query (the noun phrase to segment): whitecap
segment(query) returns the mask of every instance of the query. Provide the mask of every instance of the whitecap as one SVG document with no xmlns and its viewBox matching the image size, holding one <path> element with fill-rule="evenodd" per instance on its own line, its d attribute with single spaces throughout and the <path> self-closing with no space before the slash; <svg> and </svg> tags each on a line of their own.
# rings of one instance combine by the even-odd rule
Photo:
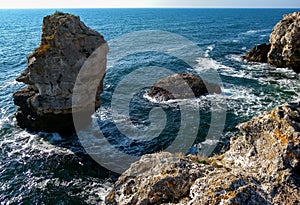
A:
<svg viewBox="0 0 300 205">
<path fill-rule="evenodd" d="M 231 60 L 239 62 L 242 62 L 243 61 L 242 56 L 243 55 L 232 54 L 228 54 L 230 55 L 226 55 L 225 58 Z"/>
<path fill-rule="evenodd" d="M 208 58 L 209 56 L 210 58 L 210 53 L 215 47 L 214 43 L 213 45 L 211 45 L 207 46 L 207 48 L 204 54 L 204 57 Z"/>
<path fill-rule="evenodd" d="M 229 68 L 229 67 L 224 65 L 217 61 L 211 58 L 208 58 L 200 57 L 196 59 L 197 64 L 194 69 L 195 71 L 200 72 L 207 69 L 214 69 Z"/>
<path fill-rule="evenodd" d="M 271 32 L 271 30 L 269 29 L 259 29 L 257 30 L 248 30 L 247 32 L 243 32 L 242 35 L 249 35 L 259 33 L 267 32 Z"/>
</svg>

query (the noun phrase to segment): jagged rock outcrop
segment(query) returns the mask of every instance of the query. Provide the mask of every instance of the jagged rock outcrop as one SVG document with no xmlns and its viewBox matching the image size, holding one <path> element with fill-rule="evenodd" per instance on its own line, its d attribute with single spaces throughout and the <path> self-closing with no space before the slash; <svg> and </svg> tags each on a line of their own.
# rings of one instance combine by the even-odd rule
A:
<svg viewBox="0 0 300 205">
<path fill-rule="evenodd" d="M 72 95 L 75 82 L 78 74 L 83 64 L 97 48 L 103 47 L 103 55 L 105 55 L 99 65 L 104 71 L 106 67 L 106 54 L 108 50 L 108 46 L 102 35 L 86 26 L 78 16 L 56 12 L 54 15 L 46 16 L 43 20 L 42 37 L 40 45 L 35 51 L 26 58 L 28 62 L 27 67 L 17 79 L 17 81 L 27 84 L 28 86 L 14 93 L 14 102 L 19 108 L 16 113 L 16 118 L 19 126 L 32 131 L 37 131 L 58 132 L 62 134 L 71 134 L 74 130 L 72 115 Z M 100 107 L 100 93 L 103 87 L 103 79 L 99 79 L 99 85 L 95 101 L 95 108 Z"/>
<path fill-rule="evenodd" d="M 268 55 L 268 61 L 269 63 L 278 67 L 292 67 L 295 71 L 300 72 L 300 12 L 294 12 L 293 14 L 289 14 L 284 16 L 283 20 L 280 21 L 273 29 L 273 31 L 270 36 L 271 49 Z"/>
<path fill-rule="evenodd" d="M 292 68 L 295 72 L 300 73 L 300 12 L 293 12 L 295 13 L 285 15 L 283 19 L 274 27 L 269 40 L 270 48 L 267 54 L 267 62 L 277 67 L 287 67 Z M 265 60 L 265 56 L 267 47 L 264 44 L 257 46 L 263 49 L 256 49 L 256 47 L 247 53 L 246 59 L 250 61 L 254 61 L 261 62 L 257 56 L 262 56 L 261 60 Z"/>
<path fill-rule="evenodd" d="M 134 163 L 119 179 L 112 190 L 106 198 L 106 204 L 192 204 L 196 205 L 203 204 L 243 204 L 247 205 L 258 204 L 300 204 L 300 166 L 299 162 L 300 156 L 300 102 L 281 105 L 275 109 L 238 126 L 241 132 L 232 138 L 230 149 L 222 155 L 204 159 L 197 156 L 179 156 L 164 152 L 143 156 L 139 161 Z"/>
<path fill-rule="evenodd" d="M 216 93 L 218 94 L 221 93 L 221 89 L 219 85 L 202 80 L 199 76 L 193 74 L 183 73 L 178 73 L 162 79 L 153 85 L 148 92 L 149 96 L 158 100 L 159 101 L 167 101 L 173 99 L 185 99 L 192 98 L 211 93 L 211 94 Z"/>
</svg>

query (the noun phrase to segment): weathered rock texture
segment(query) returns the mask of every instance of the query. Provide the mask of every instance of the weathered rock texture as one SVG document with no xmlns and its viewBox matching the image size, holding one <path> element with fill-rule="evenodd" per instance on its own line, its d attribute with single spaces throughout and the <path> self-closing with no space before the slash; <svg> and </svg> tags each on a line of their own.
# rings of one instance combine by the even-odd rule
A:
<svg viewBox="0 0 300 205">
<path fill-rule="evenodd" d="M 14 102 L 19 108 L 16 114 L 17 121 L 20 127 L 28 129 L 32 131 L 38 131 L 59 132 L 63 134 L 73 133 L 74 129 L 72 118 L 72 93 L 77 76 L 83 64 L 96 49 L 101 46 L 108 46 L 102 35 L 86 26 L 83 22 L 81 22 L 79 17 L 69 14 L 58 13 L 48 16 L 43 19 L 42 37 L 40 45 L 35 51 L 26 58 L 28 62 L 27 67 L 16 81 L 26 83 L 28 86 L 14 93 Z M 99 85 L 95 101 L 95 108 L 100 107 L 100 99 L 99 94 L 102 90 L 103 84 L 103 79 L 99 79 Z M 106 64 L 105 60 L 98 65 L 105 70 Z"/>
<path fill-rule="evenodd" d="M 164 152 L 144 156 L 137 162 L 133 164 L 119 179 L 110 193 L 106 198 L 106 204 L 193 204 L 197 205 L 202 204 L 243 204 L 247 205 L 258 204 L 300 204 L 300 171 L 299 167 L 300 149 L 300 102 L 286 104 L 275 109 L 238 126 L 241 131 L 241 133 L 231 139 L 231 149 L 222 155 L 204 159 L 196 156 L 179 156 Z"/>
<path fill-rule="evenodd" d="M 285 15 L 283 19 L 273 28 L 273 32 L 271 33 L 269 43 L 270 41 L 270 46 L 269 51 L 267 51 L 268 47 L 266 43 L 255 47 L 246 54 L 246 59 L 250 61 L 263 62 L 267 62 L 277 67 L 287 67 L 292 68 L 295 72 L 300 73 L 300 12 L 294 12 L 293 14 L 289 14 Z"/>
<path fill-rule="evenodd" d="M 221 89 L 219 85 L 205 81 L 196 75 L 192 74 L 184 73 L 179 73 L 170 76 L 166 78 L 160 80 L 152 86 L 148 92 L 148 95 L 160 101 L 167 101 L 171 99 L 185 99 L 192 98 L 211 93 L 211 94 L 216 93 L 221 93 Z"/>
<path fill-rule="evenodd" d="M 284 16 L 283 20 L 282 20 L 273 28 L 273 32 L 271 33 L 270 38 L 271 48 L 268 54 L 268 61 L 269 63 L 278 67 L 292 67 L 295 71 L 300 72 L 300 12 L 294 12 L 293 14 L 289 14 Z"/>
</svg>

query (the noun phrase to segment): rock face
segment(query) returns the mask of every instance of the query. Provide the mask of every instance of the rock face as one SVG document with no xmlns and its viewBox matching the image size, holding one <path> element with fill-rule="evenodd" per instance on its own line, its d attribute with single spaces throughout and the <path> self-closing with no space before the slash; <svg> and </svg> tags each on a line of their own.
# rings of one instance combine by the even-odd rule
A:
<svg viewBox="0 0 300 205">
<path fill-rule="evenodd" d="M 247 205 L 258 204 L 299 204 L 300 200 L 300 167 L 299 163 L 300 153 L 300 102 L 285 104 L 276 108 L 275 109 L 238 126 L 241 133 L 231 139 L 231 149 L 222 155 L 203 159 L 196 156 L 179 156 L 164 152 L 144 156 L 137 162 L 133 164 L 119 179 L 110 193 L 106 198 L 106 204 L 198 204 L 243 204 Z"/>
<path fill-rule="evenodd" d="M 182 99 L 198 97 L 205 94 L 214 93 L 221 93 L 221 89 L 219 85 L 207 82 L 203 80 L 199 77 L 197 75 L 185 73 L 178 73 L 163 79 L 154 84 L 150 89 L 148 93 L 149 96 L 154 98 L 160 101 L 167 101 L 171 99 Z"/>
<path fill-rule="evenodd" d="M 283 19 L 274 27 L 269 40 L 270 46 L 267 44 L 263 44 L 255 47 L 247 53 L 246 58 L 248 61 L 263 62 L 267 62 L 277 67 L 287 67 L 292 68 L 295 72 L 300 73 L 300 12 L 294 12 L 293 14 L 289 14 L 285 15 Z"/>
<path fill-rule="evenodd" d="M 29 129 L 31 131 L 37 131 L 58 132 L 62 134 L 69 134 L 74 132 L 74 128 L 72 118 L 72 93 L 77 76 L 83 64 L 94 51 L 101 46 L 107 51 L 107 44 L 102 35 L 86 26 L 83 22 L 81 22 L 79 17 L 69 14 L 58 13 L 48 16 L 43 19 L 42 37 L 40 45 L 35 51 L 26 58 L 28 62 L 27 67 L 17 79 L 17 81 L 27 84 L 28 86 L 14 93 L 14 102 L 19 108 L 16 114 L 17 121 L 20 127 Z M 103 79 L 99 79 L 99 85 L 95 101 L 96 103 L 95 108 L 100 107 L 100 99 L 99 95 L 102 90 L 103 84 Z M 106 65 L 106 60 L 99 64 L 105 71 Z"/>
</svg>

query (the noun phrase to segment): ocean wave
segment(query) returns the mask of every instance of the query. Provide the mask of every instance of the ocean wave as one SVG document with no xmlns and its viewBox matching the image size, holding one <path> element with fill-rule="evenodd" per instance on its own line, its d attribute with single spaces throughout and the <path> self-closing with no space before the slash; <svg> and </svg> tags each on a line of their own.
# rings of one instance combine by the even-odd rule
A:
<svg viewBox="0 0 300 205">
<path fill-rule="evenodd" d="M 249 30 L 240 34 L 245 35 L 250 35 L 254 34 L 259 33 L 271 32 L 273 30 L 269 29 L 260 29 L 256 30 Z"/>
<path fill-rule="evenodd" d="M 238 54 L 230 54 L 225 56 L 226 59 L 238 62 L 243 62 L 242 56 L 244 55 Z M 246 48 L 243 49 L 242 47 L 242 50 L 246 50 Z"/>
<path fill-rule="evenodd" d="M 197 64 L 194 69 L 195 71 L 200 72 L 204 70 L 214 69 L 218 70 L 217 69 L 229 68 L 230 67 L 226 66 L 219 62 L 211 58 L 204 57 L 200 57 L 196 59 Z"/>
<path fill-rule="evenodd" d="M 213 51 L 214 47 L 215 49 L 215 45 L 213 44 L 208 46 L 207 47 L 205 51 L 204 56 L 205 57 L 207 58 L 210 57 L 210 52 Z"/>
</svg>

